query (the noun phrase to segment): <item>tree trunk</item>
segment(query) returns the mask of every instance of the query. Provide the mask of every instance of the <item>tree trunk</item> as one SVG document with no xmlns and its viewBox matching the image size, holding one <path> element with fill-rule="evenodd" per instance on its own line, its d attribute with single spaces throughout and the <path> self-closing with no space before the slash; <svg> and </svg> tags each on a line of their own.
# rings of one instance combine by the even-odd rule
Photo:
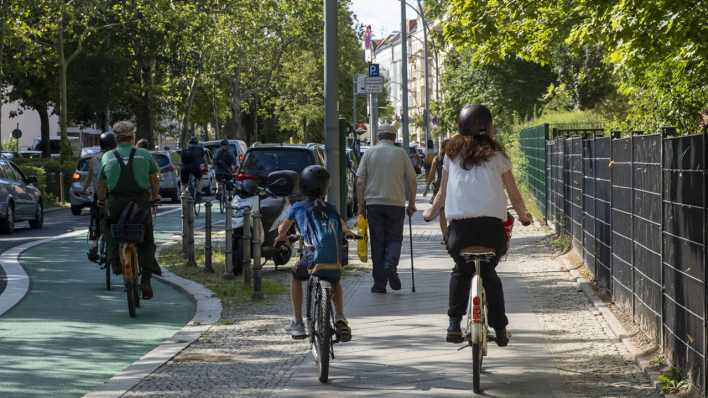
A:
<svg viewBox="0 0 708 398">
<path fill-rule="evenodd" d="M 241 117 L 241 103 L 242 97 L 240 78 L 240 67 L 237 67 L 236 71 L 230 82 L 229 102 L 231 111 L 231 129 L 228 130 L 227 134 L 228 138 L 244 139 L 244 132 Z"/>
<path fill-rule="evenodd" d="M 216 139 L 222 138 L 220 130 L 219 119 L 218 107 L 215 89 L 212 93 L 212 100 L 213 116 L 213 120 L 214 134 Z"/>
<path fill-rule="evenodd" d="M 49 117 L 48 104 L 40 104 L 33 108 L 39 113 L 40 123 L 41 141 L 42 145 L 41 149 L 42 153 L 42 158 L 50 158 L 50 134 Z"/>
<path fill-rule="evenodd" d="M 68 107 L 67 84 L 67 65 L 64 48 L 64 36 L 63 15 L 62 15 L 58 33 L 58 43 L 60 82 L 60 99 L 59 114 L 60 130 L 61 152 L 61 160 L 67 160 L 71 154 L 66 152 L 69 148 L 67 129 Z"/>
<path fill-rule="evenodd" d="M 180 138 L 180 142 L 183 147 L 186 144 L 190 134 L 190 126 L 192 126 L 192 112 L 195 93 L 195 86 L 197 77 L 196 75 L 192 78 L 192 82 L 190 83 L 189 92 L 187 98 L 185 102 L 185 111 L 182 122 L 182 126 Z M 193 127 L 191 127 L 191 135 L 193 135 Z"/>
<path fill-rule="evenodd" d="M 140 59 L 141 71 L 141 77 L 142 93 L 140 97 L 136 112 L 137 132 L 136 141 L 143 138 L 147 140 L 150 147 L 154 147 L 154 139 L 153 135 L 154 125 L 154 116 L 153 111 L 154 103 L 152 93 L 155 63 L 154 58 L 148 59 Z"/>
<path fill-rule="evenodd" d="M 254 96 L 253 105 L 253 133 L 251 137 L 251 141 L 254 142 L 258 142 L 259 140 L 259 136 L 258 115 L 258 100 L 257 96 Z M 249 144 L 251 143 L 250 141 Z"/>
</svg>

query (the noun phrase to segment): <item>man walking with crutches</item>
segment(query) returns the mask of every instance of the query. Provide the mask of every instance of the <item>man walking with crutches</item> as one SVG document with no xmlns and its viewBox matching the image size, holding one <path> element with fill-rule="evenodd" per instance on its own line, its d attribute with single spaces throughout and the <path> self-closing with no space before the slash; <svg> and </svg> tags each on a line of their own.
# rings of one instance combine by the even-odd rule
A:
<svg viewBox="0 0 708 398">
<path fill-rule="evenodd" d="M 416 174 L 406 151 L 394 145 L 396 135 L 390 125 L 382 125 L 378 131 L 379 143 L 365 152 L 358 168 L 357 191 L 360 215 L 365 215 L 368 219 L 373 270 L 373 280 L 372 293 L 386 293 L 387 284 L 394 290 L 401 290 L 401 282 L 397 272 L 401 251 L 406 214 L 411 217 L 416 211 Z"/>
</svg>

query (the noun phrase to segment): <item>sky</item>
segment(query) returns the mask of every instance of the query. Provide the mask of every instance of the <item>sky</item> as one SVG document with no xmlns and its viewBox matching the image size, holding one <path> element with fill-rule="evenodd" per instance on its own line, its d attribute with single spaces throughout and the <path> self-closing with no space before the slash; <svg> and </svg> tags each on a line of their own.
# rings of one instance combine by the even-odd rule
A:
<svg viewBox="0 0 708 398">
<path fill-rule="evenodd" d="M 398 0 L 352 0 L 352 10 L 362 24 L 367 25 L 371 25 L 374 33 L 374 38 L 382 38 L 393 31 L 400 31 L 400 4 Z M 412 10 L 408 10 L 407 15 L 408 19 L 413 19 L 414 15 Z"/>
</svg>

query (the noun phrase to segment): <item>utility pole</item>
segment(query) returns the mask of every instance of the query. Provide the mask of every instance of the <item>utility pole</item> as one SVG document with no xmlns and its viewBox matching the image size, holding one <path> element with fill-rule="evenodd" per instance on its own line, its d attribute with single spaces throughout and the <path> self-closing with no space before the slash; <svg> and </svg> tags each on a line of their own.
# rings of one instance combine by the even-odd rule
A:
<svg viewBox="0 0 708 398">
<path fill-rule="evenodd" d="M 377 94 L 369 93 L 369 118 L 370 146 L 375 146 L 378 129 L 378 99 Z"/>
<path fill-rule="evenodd" d="M 425 84 L 424 88 L 425 92 L 425 106 L 423 118 L 425 129 L 425 154 L 428 155 L 431 150 L 428 144 L 431 139 L 430 124 L 430 97 L 429 80 L 430 72 L 429 68 L 428 31 L 427 21 L 424 16 L 421 0 L 418 0 L 419 13 L 423 24 L 424 46 L 424 74 Z"/>
<path fill-rule="evenodd" d="M 325 41 L 324 85 L 325 89 L 325 139 L 327 158 L 327 169 L 331 176 L 328 194 L 328 202 L 337 207 L 338 212 L 342 214 L 340 195 L 340 162 L 340 147 L 337 108 L 337 0 L 324 0 L 325 19 L 324 23 Z"/>
<path fill-rule="evenodd" d="M 401 76 L 402 92 L 401 97 L 402 103 L 401 116 L 402 138 L 403 149 L 408 153 L 409 149 L 409 129 L 408 106 L 408 82 L 407 59 L 407 30 L 406 1 L 401 1 Z"/>
<path fill-rule="evenodd" d="M 356 130 L 357 118 L 357 77 L 356 75 L 353 79 L 353 83 L 352 110 L 352 128 Z"/>
</svg>

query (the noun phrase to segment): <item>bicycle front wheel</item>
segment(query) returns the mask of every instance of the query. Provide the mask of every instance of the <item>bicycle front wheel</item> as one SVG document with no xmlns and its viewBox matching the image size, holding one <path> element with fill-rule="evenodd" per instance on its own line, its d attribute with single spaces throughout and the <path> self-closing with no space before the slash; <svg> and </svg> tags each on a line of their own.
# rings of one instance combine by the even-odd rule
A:
<svg viewBox="0 0 708 398">
<path fill-rule="evenodd" d="M 482 348 L 480 343 L 473 343 L 472 346 L 473 373 L 473 391 L 478 394 L 479 394 L 481 390 L 480 383 L 480 378 L 481 370 L 482 366 L 483 356 Z"/>
<path fill-rule="evenodd" d="M 332 329 L 331 324 L 331 304 L 330 289 L 321 289 L 321 299 L 319 303 L 318 318 L 317 342 L 316 340 L 319 360 L 319 382 L 324 383 L 328 382 L 329 368 L 329 364 L 331 352 Z"/>
</svg>

